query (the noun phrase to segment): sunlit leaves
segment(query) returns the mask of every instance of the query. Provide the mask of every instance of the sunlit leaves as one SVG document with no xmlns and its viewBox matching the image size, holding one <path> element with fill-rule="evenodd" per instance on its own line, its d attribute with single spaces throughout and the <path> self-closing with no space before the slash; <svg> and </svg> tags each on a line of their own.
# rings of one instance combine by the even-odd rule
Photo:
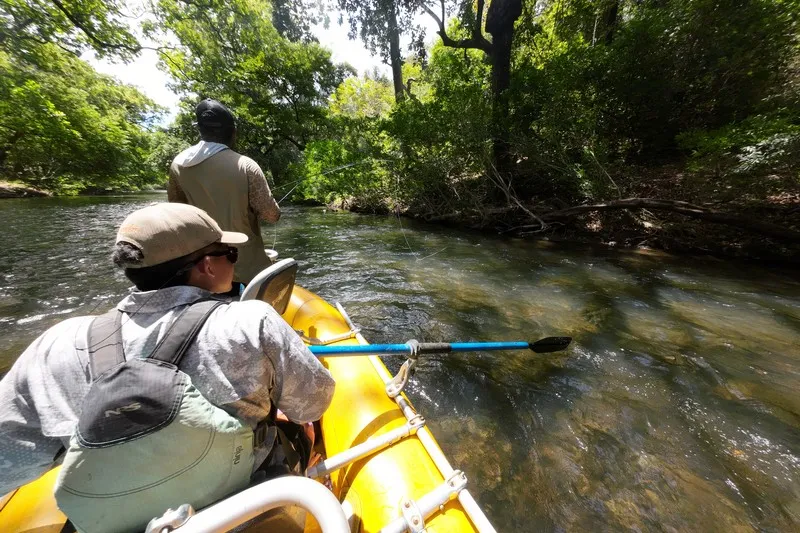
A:
<svg viewBox="0 0 800 533">
<path fill-rule="evenodd" d="M 100 56 L 112 56 L 126 60 L 130 59 L 142 48 L 126 23 L 125 3 L 120 0 L 0 0 L 0 47 L 14 47 L 19 54 L 30 59 L 35 59 L 42 44 L 53 44 L 76 55 L 87 49 L 92 49 Z"/>
<path fill-rule="evenodd" d="M 293 41 L 282 35 L 273 24 L 273 12 L 269 3 L 261 0 L 160 0 L 153 7 L 158 22 L 151 29 L 151 35 L 158 36 L 173 47 L 161 52 L 162 63 L 177 81 L 175 87 L 187 97 L 187 113 L 198 98 L 211 97 L 221 100 L 233 109 L 237 117 L 239 129 L 239 148 L 280 175 L 288 163 L 310 142 L 326 131 L 327 99 L 350 71 L 331 62 L 329 52 L 314 42 Z"/>
<path fill-rule="evenodd" d="M 0 170 L 4 176 L 56 191 L 79 190 L 88 186 L 132 188 L 163 181 L 163 175 L 159 175 L 146 165 L 145 159 L 150 149 L 149 132 L 142 128 L 158 109 L 155 104 L 133 87 L 122 85 L 111 78 L 97 73 L 86 63 L 51 44 L 45 44 L 36 52 L 42 60 L 41 66 L 24 63 L 5 52 L 0 52 Z"/>
<path fill-rule="evenodd" d="M 378 80 L 366 77 L 362 78 L 351 77 L 344 81 L 335 91 L 330 100 L 330 108 L 332 113 L 352 118 L 375 118 L 387 116 L 392 107 L 394 100 L 393 90 L 390 84 L 384 80 Z"/>
</svg>

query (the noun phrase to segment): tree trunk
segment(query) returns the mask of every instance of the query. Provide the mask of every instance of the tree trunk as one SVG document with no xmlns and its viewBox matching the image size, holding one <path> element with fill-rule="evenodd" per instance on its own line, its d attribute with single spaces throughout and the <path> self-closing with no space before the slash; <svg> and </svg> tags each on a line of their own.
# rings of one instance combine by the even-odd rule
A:
<svg viewBox="0 0 800 533">
<path fill-rule="evenodd" d="M 604 33 L 604 41 L 606 45 L 610 45 L 612 43 L 618 20 L 619 8 L 619 0 L 611 0 L 606 5 L 602 15 L 602 21 Z"/>
<path fill-rule="evenodd" d="M 393 83 L 396 102 L 402 101 L 405 96 L 403 79 L 402 78 L 402 60 L 399 41 L 399 28 L 398 30 L 396 7 L 393 1 L 388 13 L 388 26 L 390 50 L 390 60 L 392 71 Z"/>
<path fill-rule="evenodd" d="M 486 19 L 486 31 L 492 35 L 492 42 L 489 55 L 491 60 L 492 106 L 494 134 L 493 147 L 493 161 L 496 169 L 502 175 L 508 174 L 511 170 L 511 158 L 509 142 L 508 119 L 509 110 L 506 92 L 510 85 L 511 60 L 514 31 L 514 25 L 522 12 L 522 0 L 495 0 L 490 3 Z"/>
<path fill-rule="evenodd" d="M 25 134 L 24 132 L 20 131 L 15 131 L 4 145 L 0 147 L 0 169 L 4 165 L 9 153 L 14 146 Z"/>
<path fill-rule="evenodd" d="M 506 92 L 510 84 L 510 72 L 511 46 L 513 31 L 493 36 L 493 47 L 490 56 L 492 69 L 491 73 L 492 89 L 492 123 L 494 131 L 493 148 L 493 162 L 498 172 L 505 174 L 511 171 L 511 162 L 508 127 L 509 104 Z"/>
</svg>

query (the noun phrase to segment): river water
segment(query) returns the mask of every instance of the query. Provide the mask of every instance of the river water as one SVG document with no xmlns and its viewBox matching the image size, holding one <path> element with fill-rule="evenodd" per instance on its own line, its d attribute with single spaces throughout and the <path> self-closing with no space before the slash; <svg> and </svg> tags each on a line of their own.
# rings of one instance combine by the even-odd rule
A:
<svg viewBox="0 0 800 533">
<path fill-rule="evenodd" d="M 265 243 L 301 263 L 298 282 L 329 300 L 342 303 L 370 342 L 528 340 L 553 335 L 570 335 L 576 340 L 566 352 L 540 355 L 519 352 L 477 353 L 425 357 L 408 392 L 455 467 L 465 471 L 472 491 L 500 531 L 551 530 L 788 531 L 800 529 L 800 277 L 794 272 L 715 260 L 495 238 L 391 218 L 336 213 L 319 208 L 287 207 L 278 226 L 264 226 Z M 164 199 L 162 195 L 122 197 L 0 200 L 0 373 L 5 372 L 22 350 L 48 327 L 68 317 L 105 311 L 125 294 L 129 285 L 108 259 L 116 227 L 130 210 Z M 401 361 L 390 359 L 387 366 L 396 371 Z"/>
</svg>

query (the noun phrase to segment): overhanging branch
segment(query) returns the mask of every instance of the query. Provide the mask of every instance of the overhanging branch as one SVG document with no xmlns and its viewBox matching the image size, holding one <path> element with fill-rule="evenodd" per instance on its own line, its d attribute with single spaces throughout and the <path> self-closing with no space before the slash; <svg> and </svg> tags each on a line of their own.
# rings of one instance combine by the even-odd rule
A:
<svg viewBox="0 0 800 533">
<path fill-rule="evenodd" d="M 135 54 L 139 53 L 142 48 L 140 45 L 131 45 L 124 43 L 113 43 L 104 41 L 94 34 L 94 30 L 78 18 L 72 13 L 58 0 L 52 0 L 54 5 L 91 41 L 97 46 L 104 49 L 123 50 Z"/>
<path fill-rule="evenodd" d="M 453 48 L 474 49 L 478 49 L 490 55 L 492 48 L 492 43 L 487 40 L 482 34 L 480 26 L 482 14 L 477 16 L 476 24 L 473 28 L 472 38 L 467 39 L 455 40 L 448 36 L 444 24 L 444 4 L 442 1 L 442 15 L 441 19 L 429 6 L 422 2 L 422 9 L 433 18 L 439 28 L 437 33 L 441 38 L 444 45 Z M 482 9 L 483 0 L 480 0 L 479 3 Z"/>
</svg>

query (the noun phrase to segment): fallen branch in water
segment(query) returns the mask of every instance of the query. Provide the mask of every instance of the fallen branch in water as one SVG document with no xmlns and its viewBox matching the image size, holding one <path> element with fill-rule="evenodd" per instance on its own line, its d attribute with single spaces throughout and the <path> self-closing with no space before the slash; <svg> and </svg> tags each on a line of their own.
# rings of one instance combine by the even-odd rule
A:
<svg viewBox="0 0 800 533">
<path fill-rule="evenodd" d="M 733 226 L 770 236 L 800 242 L 800 232 L 775 224 L 720 211 L 703 208 L 685 201 L 681 201 L 645 198 L 629 198 L 588 205 L 582 205 L 540 214 L 539 219 L 546 222 L 572 217 L 588 212 L 624 209 L 647 209 L 660 210 L 679 213 L 690 217 Z M 516 229 L 528 229 L 541 228 L 541 224 L 536 224 Z"/>
</svg>

